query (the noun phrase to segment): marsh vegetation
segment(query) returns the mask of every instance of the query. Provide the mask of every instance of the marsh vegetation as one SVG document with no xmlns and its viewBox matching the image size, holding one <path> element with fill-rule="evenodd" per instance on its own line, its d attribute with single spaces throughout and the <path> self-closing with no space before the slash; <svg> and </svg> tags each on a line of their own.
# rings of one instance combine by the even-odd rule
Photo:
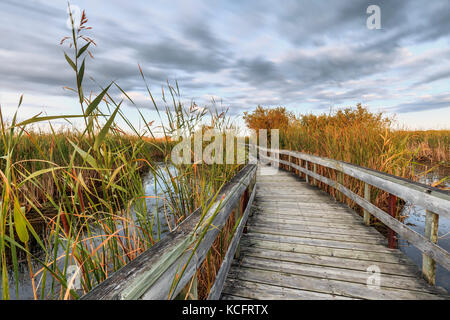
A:
<svg viewBox="0 0 450 320">
<path fill-rule="evenodd" d="M 68 48 L 63 58 L 73 73 L 76 86 L 70 89 L 80 106 L 79 114 L 55 116 L 36 116 L 26 120 L 17 121 L 22 99 L 18 103 L 18 110 L 12 119 L 5 119 L 0 111 L 0 241 L 2 298 L 76 299 L 163 238 L 164 233 L 174 228 L 197 208 L 207 211 L 207 203 L 242 166 L 235 164 L 174 164 L 170 156 L 172 148 L 178 141 L 180 132 L 187 136 L 198 130 L 214 128 L 220 132 L 235 128 L 226 112 L 200 108 L 193 102 L 189 105 L 183 104 L 177 84 L 168 83 L 163 92 L 163 105 L 158 105 L 153 97 L 142 69 L 137 68 L 148 96 L 159 117 L 156 124 L 145 117 L 131 97 L 115 81 L 98 88 L 97 93 L 85 93 L 85 74 L 94 41 L 86 35 L 87 19 L 84 13 L 77 28 L 72 18 L 72 33 L 61 42 Z M 344 161 L 407 178 L 417 180 L 439 168 L 448 168 L 450 157 L 450 131 L 402 131 L 393 129 L 392 120 L 381 114 L 375 114 L 360 105 L 332 113 L 317 115 L 294 115 L 283 108 L 271 109 L 258 108 L 253 112 L 244 114 L 244 120 L 250 129 L 280 129 L 280 147 Z M 200 296 L 205 298 L 229 243 L 217 240 L 198 273 Z M 79 129 L 53 129 L 51 120 L 81 120 L 84 125 Z M 125 103 L 136 108 L 145 128 L 136 128 L 126 115 L 123 107 Z M 372 193 L 372 202 L 381 208 L 387 208 L 387 194 L 377 191 Z M 343 184 L 362 195 L 364 186 L 350 177 L 343 177 Z M 435 186 L 446 188 L 447 175 L 429 182 Z M 236 221 L 230 221 L 220 235 L 232 232 Z M 323 175 L 333 177 L 336 173 L 325 168 L 318 168 Z M 339 197 L 331 187 L 320 185 L 333 196 Z M 426 170 L 417 170 L 418 163 L 428 163 Z M 39 130 L 35 125 L 48 124 L 49 130 Z M 344 199 L 353 208 L 361 210 L 348 199 Z M 29 280 L 21 283 L 22 274 L 28 275 Z M 119 101 L 111 90 L 121 93 Z M 80 289 L 73 285 L 80 278 Z M 126 124 L 126 128 L 119 126 L 119 122 Z M 21 285 L 29 286 L 26 291 Z"/>
</svg>

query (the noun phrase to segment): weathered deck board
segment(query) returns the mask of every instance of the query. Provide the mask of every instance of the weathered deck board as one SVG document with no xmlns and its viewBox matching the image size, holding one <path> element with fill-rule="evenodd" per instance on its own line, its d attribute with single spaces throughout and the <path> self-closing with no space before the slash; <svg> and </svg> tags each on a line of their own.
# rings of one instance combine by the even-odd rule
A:
<svg viewBox="0 0 450 320">
<path fill-rule="evenodd" d="M 241 239 L 241 250 L 239 259 L 235 259 L 229 272 L 222 294 L 222 299 L 445 299 L 450 297 L 442 289 L 430 286 L 421 276 L 417 267 L 400 250 L 388 248 L 384 237 L 372 228 L 365 226 L 362 217 L 343 205 L 336 202 L 329 196 L 289 173 L 280 171 L 275 173 L 270 167 L 260 166 L 258 171 L 255 200 L 248 223 L 247 232 Z M 368 267 L 374 265 L 380 269 L 380 287 L 376 289 L 367 286 Z"/>
</svg>

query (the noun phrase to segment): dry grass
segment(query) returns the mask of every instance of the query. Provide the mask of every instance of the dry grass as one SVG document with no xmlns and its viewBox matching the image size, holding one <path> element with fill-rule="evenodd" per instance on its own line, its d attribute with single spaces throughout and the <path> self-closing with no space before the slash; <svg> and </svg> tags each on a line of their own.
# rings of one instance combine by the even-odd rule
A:
<svg viewBox="0 0 450 320">
<path fill-rule="evenodd" d="M 266 114 L 268 118 L 271 114 L 258 108 L 253 112 L 259 117 L 250 117 L 246 115 L 247 126 L 259 130 L 258 123 L 284 123 L 280 128 L 280 148 L 285 149 L 299 151 L 319 156 L 343 161 L 413 180 L 420 178 L 415 171 L 415 162 L 420 161 L 426 161 L 438 166 L 449 165 L 450 155 L 450 130 L 428 131 L 401 131 L 393 129 L 393 120 L 380 113 L 372 113 L 366 108 L 359 105 L 355 108 L 348 108 L 326 114 L 317 115 L 311 114 L 295 116 L 279 108 L 277 113 L 273 113 L 270 119 L 266 120 L 262 119 Z M 364 183 L 346 175 L 342 175 L 342 184 L 359 195 L 364 196 Z M 388 193 L 372 188 L 371 201 L 380 208 L 387 211 L 388 207 Z M 335 189 L 320 182 L 318 186 L 337 199 L 344 201 L 351 207 L 360 212 L 361 208 L 347 198 L 340 195 Z M 330 169 L 318 166 L 318 173 L 336 181 L 338 173 Z M 278 120 L 274 122 L 273 118 L 285 117 L 284 121 Z M 401 208 L 402 202 L 398 200 L 398 212 Z"/>
</svg>

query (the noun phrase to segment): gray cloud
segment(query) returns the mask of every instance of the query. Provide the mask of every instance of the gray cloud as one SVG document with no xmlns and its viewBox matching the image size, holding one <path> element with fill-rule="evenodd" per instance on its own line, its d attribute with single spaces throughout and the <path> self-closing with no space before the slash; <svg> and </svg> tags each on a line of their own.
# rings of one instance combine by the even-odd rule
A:
<svg viewBox="0 0 450 320">
<path fill-rule="evenodd" d="M 423 98 L 416 101 L 400 104 L 394 107 L 393 111 L 400 113 L 405 113 L 422 111 L 426 111 L 446 108 L 450 107 L 450 93 L 443 93 L 445 94 L 440 94 L 433 97 L 427 98 Z"/>
<path fill-rule="evenodd" d="M 278 85 L 282 85 L 284 83 L 284 79 L 281 71 L 276 64 L 268 60 L 261 57 L 256 57 L 252 59 L 246 59 L 238 60 L 234 69 L 235 75 L 241 80 L 255 85 L 268 83 L 273 84 L 273 82 L 278 82 Z"/>
<path fill-rule="evenodd" d="M 183 2 L 173 4 L 171 8 L 164 3 L 154 3 L 150 9 L 145 2 L 135 0 L 124 5 L 117 3 L 108 3 L 108 9 L 88 1 L 79 0 L 79 6 L 85 5 L 89 20 L 94 28 L 91 33 L 99 45 L 93 49 L 95 60 L 87 59 L 86 91 L 98 91 L 98 85 L 88 79 L 92 76 L 102 87 L 114 79 L 126 90 L 143 92 L 145 88 L 138 70 L 139 62 L 151 84 L 151 88 L 157 90 L 168 80 L 178 80 L 185 97 L 202 97 L 214 94 L 222 96 L 234 114 L 258 104 L 299 108 L 306 103 L 312 108 L 323 109 L 335 104 L 388 100 L 397 112 L 407 112 L 448 107 L 447 95 L 433 93 L 436 98 L 415 102 L 406 101 L 406 97 L 423 84 L 433 83 L 435 93 L 446 89 L 441 83 L 450 77 L 450 13 L 448 1 L 436 1 L 424 3 L 420 0 L 398 1 L 288 1 L 277 7 L 270 1 L 246 2 L 229 2 L 219 5 L 200 0 L 190 4 L 189 14 Z M 19 2 L 5 0 L 0 3 L 0 19 L 5 22 L 0 27 L 0 60 L 0 91 L 19 92 L 23 91 L 51 95 L 68 95 L 61 88 L 66 85 L 74 86 L 73 75 L 63 57 L 59 41 L 69 30 L 65 27 L 66 4 L 51 1 Z M 380 4 L 382 15 L 382 30 L 367 30 L 366 24 L 368 4 Z"/>
<path fill-rule="evenodd" d="M 198 72 L 200 71 L 215 72 L 227 66 L 227 62 L 225 58 L 219 55 L 212 54 L 208 50 L 202 51 L 195 50 L 184 47 L 181 43 L 179 43 L 174 39 L 168 38 L 163 41 L 152 44 L 135 44 L 136 56 L 139 60 L 147 61 L 152 64 L 158 65 L 169 68 L 189 72 Z"/>
<path fill-rule="evenodd" d="M 450 78 L 450 68 L 446 68 L 446 69 L 438 71 L 426 76 L 425 78 L 420 81 L 416 82 L 415 85 L 426 84 L 436 81 L 444 79 Z"/>
</svg>

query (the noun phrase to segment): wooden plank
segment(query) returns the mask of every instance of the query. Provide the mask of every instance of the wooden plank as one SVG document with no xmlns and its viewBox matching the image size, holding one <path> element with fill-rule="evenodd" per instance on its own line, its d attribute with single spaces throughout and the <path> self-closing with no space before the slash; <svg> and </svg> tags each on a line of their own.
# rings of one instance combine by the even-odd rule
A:
<svg viewBox="0 0 450 320">
<path fill-rule="evenodd" d="M 318 202 L 319 200 L 324 203 L 332 203 L 336 202 L 327 195 L 314 193 L 297 195 L 285 194 L 275 194 L 277 193 L 266 194 L 258 193 L 256 200 L 264 202 L 295 202 L 308 203 L 313 201 L 310 200 L 315 200 L 314 202 Z"/>
<path fill-rule="evenodd" d="M 305 197 L 294 199 L 281 199 L 276 197 L 270 198 L 257 198 L 258 202 L 260 202 L 263 204 L 267 203 L 270 204 L 277 204 L 277 205 L 281 204 L 284 206 L 294 206 L 300 204 L 304 205 L 307 204 L 320 204 L 323 206 L 322 207 L 327 204 L 331 205 L 335 203 L 335 201 L 329 197 L 318 198 L 318 197 L 305 196 Z"/>
<path fill-rule="evenodd" d="M 317 173 L 317 167 L 316 163 L 313 163 L 313 172 L 316 173 Z M 314 179 L 313 184 L 315 186 L 317 186 L 317 181 L 318 180 Z"/>
<path fill-rule="evenodd" d="M 382 245 L 377 245 L 361 243 L 352 243 L 337 241 L 330 240 L 312 239 L 306 239 L 297 237 L 277 235 L 267 234 L 261 233 L 249 232 L 247 236 L 257 239 L 273 241 L 285 243 L 290 243 L 301 244 L 319 247 L 323 247 L 345 249 L 350 249 L 356 251 L 366 251 L 388 253 L 395 249 L 389 249 Z"/>
<path fill-rule="evenodd" d="M 291 176 L 286 176 L 282 178 L 277 174 L 278 175 L 262 175 L 258 176 L 258 182 L 265 183 L 272 183 L 276 182 L 281 183 L 297 183 L 299 179 Z"/>
<path fill-rule="evenodd" d="M 366 238 L 374 238 L 378 239 L 382 241 L 387 241 L 381 234 L 374 232 L 369 232 L 374 230 L 355 229 L 355 230 L 330 228 L 326 227 L 322 227 L 312 226 L 297 224 L 287 224 L 277 223 L 275 226 L 287 230 L 300 231 L 329 234 L 336 235 L 343 235 L 358 236 L 363 240 Z M 261 222 L 256 221 L 252 219 L 253 220 L 248 222 L 249 225 L 264 227 L 267 227 L 267 223 Z"/>
<path fill-rule="evenodd" d="M 260 216 L 255 216 L 255 221 L 270 224 L 282 223 L 286 224 L 311 226 L 324 227 L 340 229 L 345 230 L 352 230 L 356 227 L 362 226 L 362 223 L 358 224 L 357 223 L 351 224 L 335 224 L 332 222 L 323 222 L 312 220 L 306 220 L 286 219 L 274 217 Z"/>
<path fill-rule="evenodd" d="M 225 195 L 223 200 L 216 202 L 210 209 L 201 223 L 199 223 L 200 227 L 195 229 L 194 236 L 193 247 L 180 256 L 178 260 L 170 265 L 167 269 L 146 291 L 142 296 L 143 300 L 168 299 L 176 296 L 194 274 L 198 268 L 203 262 L 212 244 L 216 239 L 219 232 L 226 222 L 235 204 L 239 199 L 252 180 L 256 172 L 256 167 L 250 170 L 236 182 Z M 204 230 L 207 230 L 206 234 L 198 244 L 199 236 Z M 174 279 L 179 279 L 176 288 L 171 288 Z M 220 212 L 216 213 L 217 209 Z"/>
<path fill-rule="evenodd" d="M 166 235 L 164 239 L 140 255 L 135 259 L 116 272 L 88 293 L 81 299 L 90 300 L 138 299 L 153 285 L 162 279 L 164 275 L 172 274 L 164 284 L 159 283 L 165 288 L 160 291 L 162 299 L 167 299 L 171 283 L 176 272 L 176 268 L 181 261 L 179 256 L 186 257 L 186 250 L 194 243 L 193 230 L 202 228 L 196 228 L 201 221 L 202 215 L 201 209 L 198 209 L 187 218 L 172 232 Z M 232 192 L 236 192 L 242 189 L 252 176 L 254 177 L 256 173 L 256 165 L 247 165 L 238 173 L 223 187 L 219 193 L 218 199 L 224 198 L 225 205 L 223 206 L 222 210 L 226 209 L 226 199 L 232 200 L 237 196 Z M 196 270 L 189 270 L 192 272 L 186 272 L 179 284 L 178 289 L 172 293 L 175 297 L 192 277 Z M 226 214 L 218 215 L 223 219 Z M 214 203 L 213 208 L 218 207 Z"/>
<path fill-rule="evenodd" d="M 407 240 L 419 249 L 421 252 L 426 254 L 432 258 L 441 265 L 448 270 L 450 270 L 450 254 L 446 251 L 437 245 L 403 224 L 394 218 L 390 216 L 385 212 L 345 187 L 325 177 L 317 175 L 311 172 L 314 177 L 315 178 L 327 184 L 332 186 L 341 192 L 346 196 L 368 211 L 391 229 L 395 231 L 400 237 Z M 306 169 L 299 167 L 299 171 Z"/>
<path fill-rule="evenodd" d="M 353 213 L 350 208 L 330 207 L 306 207 L 298 206 L 293 208 L 291 207 L 284 207 L 286 208 L 275 206 L 271 207 L 267 206 L 263 206 L 257 203 L 254 203 L 253 206 L 255 209 L 263 213 L 275 213 L 282 214 L 299 215 L 318 216 L 334 218 L 353 216 L 358 218 L 360 216 L 353 211 Z"/>
<path fill-rule="evenodd" d="M 445 295 L 400 289 L 384 288 L 371 288 L 363 284 L 349 282 L 324 278 L 319 278 L 288 274 L 278 271 L 276 272 L 244 267 L 242 265 L 237 268 L 230 269 L 230 277 L 236 279 L 267 284 L 276 284 L 280 287 L 324 293 L 360 299 L 393 300 L 407 300 L 411 299 L 416 300 L 439 300 L 447 298 Z"/>
<path fill-rule="evenodd" d="M 439 215 L 429 211 L 426 211 L 425 236 L 428 240 L 429 238 L 432 243 L 437 243 L 438 239 L 438 235 Z M 423 254 L 422 261 L 422 270 L 424 278 L 431 284 L 433 285 L 435 284 L 436 270 L 436 262 L 430 257 L 426 254 Z"/>
<path fill-rule="evenodd" d="M 296 210 L 298 209 L 290 210 L 264 209 L 260 207 L 254 207 L 254 211 L 258 211 L 258 214 L 262 215 L 273 216 L 280 216 L 281 218 L 304 219 L 326 219 L 330 221 L 355 221 L 359 223 L 363 223 L 363 218 L 355 213 L 350 213 L 345 211 L 329 213 L 325 211 L 315 210 L 307 211 L 309 210 Z"/>
<path fill-rule="evenodd" d="M 306 183 L 310 184 L 309 183 L 309 177 L 306 173 L 305 177 Z M 308 169 L 309 169 L 308 162 L 309 161 L 305 161 L 305 168 Z"/>
<path fill-rule="evenodd" d="M 360 243 L 364 239 L 364 244 L 372 244 L 385 245 L 386 241 L 384 239 L 365 237 L 367 238 L 362 238 L 357 236 L 345 235 L 339 235 L 323 233 L 318 233 L 305 231 L 291 230 L 287 230 L 283 228 L 277 228 L 276 226 L 264 227 L 252 225 L 248 227 L 249 233 L 258 233 L 276 235 L 295 237 L 304 238 L 325 240 L 329 240 L 345 242 L 352 243 Z"/>
<path fill-rule="evenodd" d="M 280 260 L 268 259 L 246 256 L 239 262 L 238 267 L 243 267 L 283 273 L 317 278 L 321 279 L 323 278 L 361 284 L 366 285 L 368 277 L 373 273 L 366 271 L 352 270 L 341 268 L 302 264 Z M 380 272 L 380 286 L 383 288 L 390 288 L 439 294 L 443 294 L 425 282 L 421 281 L 417 278 L 405 277 Z"/>
<path fill-rule="evenodd" d="M 211 288 L 207 300 L 215 300 L 219 299 L 222 292 L 223 286 L 225 282 L 226 277 L 230 268 L 243 231 L 244 227 L 245 226 L 250 212 L 251 207 L 251 203 L 253 202 L 256 192 L 256 188 L 254 188 L 246 208 L 244 212 L 230 244 L 226 254 L 223 260 L 219 270 L 216 276 L 214 284 Z"/>
<path fill-rule="evenodd" d="M 274 212 L 272 213 L 260 213 L 256 215 L 262 219 L 270 219 L 272 220 L 277 219 L 281 223 L 288 223 L 295 222 L 301 224 L 315 223 L 326 224 L 330 224 L 338 226 L 342 225 L 345 226 L 349 226 L 355 228 L 363 228 L 363 220 L 358 220 L 351 216 L 335 217 L 315 216 L 303 214 L 296 214 L 298 215 L 290 214 L 279 214 Z"/>
<path fill-rule="evenodd" d="M 359 226 L 354 229 L 364 230 L 363 225 L 362 219 L 358 219 L 361 217 L 354 217 L 346 215 L 338 216 L 328 216 L 321 214 L 310 214 L 310 215 L 302 213 L 288 213 L 266 212 L 258 212 L 255 214 L 262 218 L 273 219 L 277 219 L 290 220 L 307 223 L 309 222 L 326 223 L 332 223 L 338 225 L 348 225 Z"/>
<path fill-rule="evenodd" d="M 238 296 L 226 294 L 223 294 L 220 299 L 223 300 L 253 300 L 249 298 L 246 298 Z"/>
<path fill-rule="evenodd" d="M 344 218 L 356 220 L 363 222 L 363 219 L 356 213 L 350 209 L 329 207 L 324 206 L 320 207 L 308 207 L 304 206 L 300 203 L 295 204 L 291 207 L 275 204 L 266 205 L 266 204 L 259 201 L 253 204 L 254 209 L 262 213 L 271 214 L 290 215 L 294 217 L 300 216 L 311 217 L 311 218 L 318 217 L 334 219 Z"/>
<path fill-rule="evenodd" d="M 327 294 L 308 291 L 289 288 L 285 288 L 269 284 L 241 280 L 237 280 L 230 278 L 224 288 L 224 292 L 226 296 L 230 295 L 235 296 L 244 297 L 248 299 L 265 300 L 339 300 L 352 300 L 352 299 L 331 294 Z"/>
<path fill-rule="evenodd" d="M 285 155 L 291 155 L 310 162 L 340 171 L 344 173 L 397 196 L 411 203 L 418 205 L 438 214 L 443 215 L 450 218 L 450 193 L 436 188 L 391 175 L 381 172 L 361 167 L 344 162 L 315 156 L 303 153 L 282 150 L 278 151 L 273 151 Z M 303 172 L 306 169 L 301 170 L 297 166 L 286 161 L 280 160 L 280 163 L 289 165 Z M 257 147 L 261 149 L 265 148 Z"/>
<path fill-rule="evenodd" d="M 146 280 L 152 282 L 157 278 L 158 274 L 163 272 L 166 268 L 162 262 L 178 256 L 177 251 L 183 251 L 190 245 L 186 237 L 197 222 L 194 213 L 189 220 L 189 217 L 173 231 L 166 236 L 163 241 L 158 242 L 153 246 L 151 251 L 147 250 L 112 275 L 81 298 L 83 300 L 116 300 L 121 298 L 121 293 L 129 284 L 144 278 Z"/>
<path fill-rule="evenodd" d="M 288 252 L 296 252 L 310 254 L 314 254 L 337 257 L 349 258 L 359 260 L 375 261 L 391 263 L 398 263 L 414 265 L 415 264 L 399 251 L 394 251 L 390 253 L 373 252 L 369 251 L 363 251 L 348 249 L 325 247 L 320 247 L 312 245 L 292 243 L 282 243 L 275 240 L 270 241 L 265 239 L 253 239 L 245 235 L 244 235 L 241 243 L 246 246 L 283 251 Z"/>
<path fill-rule="evenodd" d="M 369 202 L 371 202 L 370 185 L 366 183 L 364 183 L 364 198 Z M 371 217 L 369 212 L 368 211 L 364 209 L 364 223 L 368 226 L 370 226 L 371 221 Z"/>
<path fill-rule="evenodd" d="M 344 205 L 338 203 L 331 200 L 329 203 L 323 202 L 310 203 L 290 202 L 280 202 L 272 201 L 274 202 L 266 201 L 259 201 L 258 207 L 262 207 L 282 209 L 288 209 L 293 210 L 291 209 L 308 210 L 340 210 L 338 209 L 344 210 L 344 209 L 348 210 L 348 207 L 344 207 Z"/>
<path fill-rule="evenodd" d="M 322 266 L 328 267 L 343 268 L 351 270 L 367 271 L 368 267 L 374 264 L 377 264 L 383 273 L 408 277 L 417 278 L 420 272 L 416 266 L 409 264 L 392 263 L 366 260 L 362 260 L 347 258 L 314 254 L 307 254 L 296 252 L 289 252 L 267 248 L 261 249 L 257 247 L 243 247 L 242 254 L 246 256 L 258 257 L 268 259 L 273 259 L 283 261 Z"/>
<path fill-rule="evenodd" d="M 402 238 L 407 240 L 422 252 L 429 256 L 442 266 L 448 270 L 450 270 L 450 254 L 445 250 L 408 227 L 372 204 L 344 187 L 340 186 L 339 189 L 347 196 L 372 214 L 387 226 L 393 230 Z"/>
<path fill-rule="evenodd" d="M 270 195 L 274 194 L 298 196 L 305 195 L 312 195 L 321 194 L 323 193 L 316 189 L 316 190 L 308 188 L 304 188 L 302 182 L 295 182 L 288 186 L 284 182 L 281 187 L 279 183 L 272 183 L 268 184 L 259 182 L 257 189 L 258 194 L 265 195 Z"/>
<path fill-rule="evenodd" d="M 295 290 L 353 298 L 372 299 L 440 299 L 449 297 L 417 276 L 419 271 L 412 261 L 398 250 L 389 249 L 384 246 L 386 241 L 376 230 L 363 227 L 367 220 L 367 214 L 365 220 L 323 194 L 310 193 L 306 184 L 296 181 L 290 187 L 304 189 L 309 194 L 289 193 L 289 189 L 278 191 L 275 185 L 268 185 L 259 192 L 252 209 L 253 215 L 248 224 L 249 233 L 242 237 L 242 257 L 234 263 L 226 282 L 233 282 L 233 286 L 254 295 L 257 289 L 248 287 L 249 283 L 279 287 L 269 293 L 276 299 L 285 288 Z M 352 200 L 350 191 L 340 184 L 320 176 L 316 172 L 296 167 L 293 168 L 309 176 L 316 181 L 327 183 Z M 381 288 L 374 290 L 366 285 L 368 274 L 367 268 L 376 264 L 381 270 Z M 371 214 L 376 215 L 365 206 L 361 206 Z M 238 286 L 245 281 L 247 288 Z M 282 183 L 272 177 L 273 182 Z"/>
</svg>

